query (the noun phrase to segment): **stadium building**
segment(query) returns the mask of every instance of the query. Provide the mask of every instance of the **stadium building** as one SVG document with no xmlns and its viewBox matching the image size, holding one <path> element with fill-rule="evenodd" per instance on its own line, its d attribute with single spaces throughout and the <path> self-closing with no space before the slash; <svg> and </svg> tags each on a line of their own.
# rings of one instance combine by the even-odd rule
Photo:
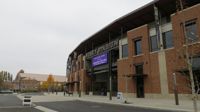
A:
<svg viewBox="0 0 200 112">
<path fill-rule="evenodd" d="M 142 7 L 133 11 L 126 15 L 114 21 L 79 44 L 72 52 L 69 56 L 67 62 L 67 76 L 68 80 L 67 83 L 68 91 L 71 91 L 80 95 L 101 95 L 108 96 L 110 95 L 115 96 L 119 91 L 130 97 L 145 98 L 172 97 L 174 92 L 174 85 L 173 74 L 176 74 L 177 89 L 179 94 L 182 98 L 188 97 L 191 93 L 190 83 L 188 75 L 189 75 L 186 58 L 188 53 L 192 66 L 194 76 L 196 93 L 198 91 L 200 80 L 200 4 L 200 0 L 182 0 L 182 4 L 179 0 L 155 0 Z"/>
</svg>

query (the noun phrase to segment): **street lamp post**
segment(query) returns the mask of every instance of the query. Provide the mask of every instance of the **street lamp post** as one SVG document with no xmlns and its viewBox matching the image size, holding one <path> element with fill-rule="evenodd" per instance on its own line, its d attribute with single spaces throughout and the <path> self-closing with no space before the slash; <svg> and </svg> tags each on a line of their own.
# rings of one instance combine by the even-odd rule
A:
<svg viewBox="0 0 200 112">
<path fill-rule="evenodd" d="M 174 90 L 175 102 L 176 105 L 179 105 L 178 93 L 177 88 L 176 75 L 177 74 L 173 73 L 173 78 L 174 84 L 173 82 L 174 86 Z"/>
<path fill-rule="evenodd" d="M 79 97 L 81 97 L 81 79 L 79 82 Z"/>
<path fill-rule="evenodd" d="M 109 100 L 112 100 L 112 51 L 109 51 L 109 69 L 108 67 L 109 71 Z"/>
</svg>

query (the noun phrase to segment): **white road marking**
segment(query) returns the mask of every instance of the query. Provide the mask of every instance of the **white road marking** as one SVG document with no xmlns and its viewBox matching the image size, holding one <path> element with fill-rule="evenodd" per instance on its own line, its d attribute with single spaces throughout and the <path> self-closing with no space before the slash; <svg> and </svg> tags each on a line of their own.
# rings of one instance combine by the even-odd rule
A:
<svg viewBox="0 0 200 112">
<path fill-rule="evenodd" d="M 35 108 L 44 112 L 59 112 L 54 110 L 53 110 L 42 106 L 36 106 Z"/>
<path fill-rule="evenodd" d="M 5 109 L 8 108 L 24 108 L 24 106 L 6 106 L 4 107 L 0 107 L 0 109 L 4 109 L 5 107 Z"/>
</svg>

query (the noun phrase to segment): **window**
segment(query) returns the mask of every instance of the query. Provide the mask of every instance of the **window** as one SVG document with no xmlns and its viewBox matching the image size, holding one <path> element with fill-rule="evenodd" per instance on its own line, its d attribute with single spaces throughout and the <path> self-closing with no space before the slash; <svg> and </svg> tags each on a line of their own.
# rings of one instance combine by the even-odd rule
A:
<svg viewBox="0 0 200 112">
<path fill-rule="evenodd" d="M 192 58 L 192 66 L 195 70 L 196 69 L 200 68 L 200 56 L 198 57 L 196 57 Z"/>
<path fill-rule="evenodd" d="M 197 41 L 198 38 L 197 33 L 197 27 L 196 20 L 191 20 L 193 21 L 189 21 L 185 23 L 186 35 L 187 37 L 185 38 L 187 38 L 189 42 L 193 42 Z"/>
<path fill-rule="evenodd" d="M 142 75 L 143 73 L 143 65 L 142 64 L 140 65 L 136 65 L 135 67 L 135 71 L 137 75 Z"/>
<path fill-rule="evenodd" d="M 122 45 L 122 58 L 128 57 L 128 44 L 124 44 L 126 45 Z"/>
<path fill-rule="evenodd" d="M 155 36 L 151 36 L 150 39 L 151 45 L 150 45 L 152 53 L 154 51 L 158 51 L 159 50 L 157 37 L 155 34 Z"/>
<path fill-rule="evenodd" d="M 142 43 L 141 39 L 137 39 L 139 40 L 135 40 L 135 55 L 138 55 L 142 53 Z"/>
<path fill-rule="evenodd" d="M 161 35 L 163 35 L 163 41 L 164 49 L 165 49 L 173 47 L 173 40 L 172 31 L 167 31 L 169 32 L 165 32 Z"/>
<path fill-rule="evenodd" d="M 200 86 L 200 82 L 199 84 L 200 80 L 200 74 L 199 76 L 200 70 L 200 56 L 196 56 L 192 58 L 192 63 L 193 75 L 195 83 L 195 90 L 196 94 L 198 91 L 198 94 L 200 94 L 200 90 L 198 90 Z"/>
</svg>

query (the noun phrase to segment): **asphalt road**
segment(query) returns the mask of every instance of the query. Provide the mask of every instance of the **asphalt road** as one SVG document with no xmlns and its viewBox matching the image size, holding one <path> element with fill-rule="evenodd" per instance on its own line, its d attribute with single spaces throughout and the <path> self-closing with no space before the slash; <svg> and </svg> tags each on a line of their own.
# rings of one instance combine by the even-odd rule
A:
<svg viewBox="0 0 200 112">
<path fill-rule="evenodd" d="M 16 108 L 12 107 L 14 108 L 11 107 L 9 108 L 0 108 L 0 112 L 43 112 L 41 111 L 40 111 L 34 108 L 25 107 L 21 108 L 16 107 L 18 108 Z"/>
<path fill-rule="evenodd" d="M 15 106 L 21 106 L 22 102 L 21 104 L 22 101 L 14 95 L 10 94 L 12 95 L 8 94 L 9 95 L 5 94 L 0 94 L 0 107 L 4 107 Z"/>
<path fill-rule="evenodd" d="M 10 94 L 6 95 L 8 94 L 0 94 L 0 112 L 42 112 L 32 107 L 26 107 L 22 106 L 22 101 L 14 95 Z"/>
<path fill-rule="evenodd" d="M 147 109 L 134 107 L 126 106 L 113 105 L 107 104 L 95 103 L 91 102 L 75 101 L 61 101 L 59 102 L 44 102 L 36 103 L 36 105 L 38 105 L 43 106 L 52 110 L 58 111 L 61 112 L 176 112 L 174 111 L 169 111 L 159 110 Z"/>
<path fill-rule="evenodd" d="M 157 110 L 141 108 L 136 107 L 124 106 L 115 105 L 98 103 L 89 102 L 79 101 L 68 101 L 50 102 L 43 102 L 35 103 L 37 107 L 26 107 L 22 106 L 22 102 L 17 96 L 13 95 L 1 95 L 0 93 L 0 112 L 40 112 L 42 111 L 35 109 L 38 107 L 42 107 L 59 112 L 174 112 L 172 111 Z"/>
</svg>

